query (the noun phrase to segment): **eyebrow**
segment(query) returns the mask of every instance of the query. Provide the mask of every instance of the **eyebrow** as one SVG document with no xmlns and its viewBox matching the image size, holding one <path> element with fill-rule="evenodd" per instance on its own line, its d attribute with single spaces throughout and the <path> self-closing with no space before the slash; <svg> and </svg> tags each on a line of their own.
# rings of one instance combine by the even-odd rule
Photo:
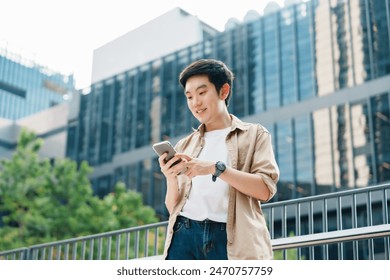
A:
<svg viewBox="0 0 390 280">
<path fill-rule="evenodd" d="M 207 88 L 207 85 L 205 84 L 203 84 L 199 86 L 194 90 L 197 91 L 198 91 L 198 90 L 203 88 Z M 190 92 L 188 91 L 186 91 L 185 94 L 190 94 Z"/>
</svg>

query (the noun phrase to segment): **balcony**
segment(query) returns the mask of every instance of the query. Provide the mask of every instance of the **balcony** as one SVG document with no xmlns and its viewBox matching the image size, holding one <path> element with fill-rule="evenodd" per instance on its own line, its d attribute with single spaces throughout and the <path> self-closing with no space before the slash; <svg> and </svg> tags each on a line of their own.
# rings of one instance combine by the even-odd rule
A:
<svg viewBox="0 0 390 280">
<path fill-rule="evenodd" d="M 390 184 L 369 187 L 279 202 L 263 204 L 263 210 L 271 235 L 275 259 L 316 260 L 390 260 Z M 0 252 L 0 259 L 14 260 L 120 260 L 144 258 L 149 259 L 161 259 L 167 230 L 167 221 L 158 223 L 108 232 L 38 245 L 8 251 Z"/>
</svg>

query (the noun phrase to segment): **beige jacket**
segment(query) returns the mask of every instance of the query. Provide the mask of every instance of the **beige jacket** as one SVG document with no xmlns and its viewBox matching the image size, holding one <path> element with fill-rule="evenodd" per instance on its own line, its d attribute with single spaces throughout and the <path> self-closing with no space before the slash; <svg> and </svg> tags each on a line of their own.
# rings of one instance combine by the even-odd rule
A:
<svg viewBox="0 0 390 280">
<path fill-rule="evenodd" d="M 270 236 L 261 208 L 260 202 L 256 199 L 243 194 L 230 186 L 229 191 L 228 217 L 227 224 L 227 238 L 228 242 L 227 247 L 228 259 L 236 260 L 249 259 L 272 259 L 273 257 Z M 273 152 L 270 133 L 261 125 L 248 123 L 243 122 L 231 114 L 232 120 L 231 130 L 226 139 L 227 147 L 231 161 L 231 167 L 235 169 L 261 176 L 269 189 L 270 195 L 267 201 L 271 199 L 276 192 L 276 184 L 279 178 L 279 171 Z M 191 181 L 185 176 L 178 176 L 180 197 L 170 216 L 164 252 L 164 259 L 166 258 L 173 234 L 173 226 L 190 193 L 191 187 Z M 178 152 L 185 153 L 193 157 L 197 157 L 204 146 L 204 125 L 200 125 L 198 129 L 188 136 L 178 142 L 175 148 Z"/>
</svg>

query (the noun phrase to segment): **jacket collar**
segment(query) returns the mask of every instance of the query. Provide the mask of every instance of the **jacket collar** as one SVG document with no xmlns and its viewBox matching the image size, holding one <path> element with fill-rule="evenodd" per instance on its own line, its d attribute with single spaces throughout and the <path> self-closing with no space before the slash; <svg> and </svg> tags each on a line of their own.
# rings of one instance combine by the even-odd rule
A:
<svg viewBox="0 0 390 280">
<path fill-rule="evenodd" d="M 248 130 L 248 126 L 244 124 L 241 120 L 232 114 L 230 114 L 231 120 L 231 132 L 237 129 L 244 131 Z M 202 122 L 197 129 L 192 128 L 194 132 L 199 132 L 202 137 L 204 136 L 205 130 L 205 126 Z"/>
</svg>

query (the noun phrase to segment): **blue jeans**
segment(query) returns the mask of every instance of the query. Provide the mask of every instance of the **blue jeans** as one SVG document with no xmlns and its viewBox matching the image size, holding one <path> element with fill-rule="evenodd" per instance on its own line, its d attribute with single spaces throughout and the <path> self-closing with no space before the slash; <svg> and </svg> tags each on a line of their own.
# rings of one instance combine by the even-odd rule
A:
<svg viewBox="0 0 390 280">
<path fill-rule="evenodd" d="M 192 220 L 182 216 L 178 216 L 173 228 L 174 232 L 166 259 L 169 260 L 227 260 L 227 246 L 226 223 L 215 222 L 207 219 L 203 221 Z"/>
</svg>

